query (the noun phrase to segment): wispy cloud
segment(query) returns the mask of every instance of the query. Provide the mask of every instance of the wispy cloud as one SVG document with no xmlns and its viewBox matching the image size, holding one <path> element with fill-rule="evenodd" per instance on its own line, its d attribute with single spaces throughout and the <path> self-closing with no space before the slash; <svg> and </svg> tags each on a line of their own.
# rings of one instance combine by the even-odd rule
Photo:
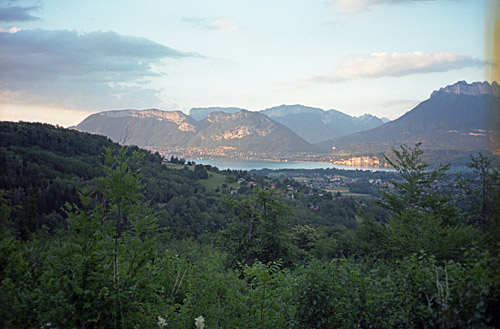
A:
<svg viewBox="0 0 500 329">
<path fill-rule="evenodd" d="M 0 9 L 0 22 L 14 22 L 35 21 L 41 19 L 31 13 L 40 10 L 40 6 L 28 6 L 30 7 L 15 6 L 3 7 L 3 5 Z"/>
<path fill-rule="evenodd" d="M 374 7 L 379 5 L 388 4 L 405 4 L 413 2 L 421 2 L 440 1 L 438 0 L 330 0 L 331 4 L 340 10 L 344 12 L 358 12 L 369 11 Z M 454 0 L 447 0 L 450 1 L 456 1 Z"/>
<path fill-rule="evenodd" d="M 20 28 L 14 27 L 11 28 L 7 30 L 3 28 L 0 27 L 0 33 L 12 33 L 10 34 L 20 31 Z"/>
<path fill-rule="evenodd" d="M 232 21 L 220 19 L 212 20 L 209 24 L 212 28 L 213 29 L 225 32 L 234 32 L 238 30 L 238 26 Z"/>
<path fill-rule="evenodd" d="M 479 67 L 485 65 L 484 61 L 472 57 L 468 55 L 459 55 L 445 52 L 430 54 L 422 52 L 404 53 L 395 53 L 390 54 L 386 53 L 374 53 L 367 57 L 348 61 L 336 74 L 340 76 L 355 78 L 374 78 L 386 76 L 396 77 L 420 73 L 443 72 L 470 67 Z"/>
<path fill-rule="evenodd" d="M 319 83 L 338 83 L 353 79 L 358 79 L 388 77 L 398 77 L 416 74 L 420 74 L 451 71 L 471 67 L 481 67 L 488 64 L 484 61 L 467 55 L 462 55 L 443 52 L 432 54 L 422 52 L 402 53 L 395 52 L 391 54 L 385 53 L 374 53 L 368 56 L 349 60 L 340 65 L 339 69 L 333 73 L 328 75 L 314 75 L 302 77 L 301 82 L 306 84 Z"/>
<path fill-rule="evenodd" d="M 236 32 L 239 28 L 235 22 L 231 20 L 221 19 L 223 18 L 213 19 L 194 17 L 183 17 L 183 21 L 199 28 L 211 30 L 215 30 L 228 33 L 232 32 Z"/>
<path fill-rule="evenodd" d="M 35 30 L 22 30 L 15 33 L 0 33 L 0 90 L 17 92 L 11 95 L 22 95 L 17 101 L 31 100 L 46 104 L 54 101 L 57 105 L 77 108 L 132 106 L 139 106 L 143 103 L 147 106 L 160 103 L 158 96 L 159 90 L 149 88 L 143 82 L 159 74 L 152 67 L 160 64 L 163 58 L 176 58 L 195 57 L 199 55 L 179 51 L 144 38 L 140 38 L 121 35 L 111 31 L 103 32 L 79 33 L 75 31 L 62 30 L 52 31 L 37 29 Z M 14 103 L 17 99 L 10 99 Z"/>
</svg>

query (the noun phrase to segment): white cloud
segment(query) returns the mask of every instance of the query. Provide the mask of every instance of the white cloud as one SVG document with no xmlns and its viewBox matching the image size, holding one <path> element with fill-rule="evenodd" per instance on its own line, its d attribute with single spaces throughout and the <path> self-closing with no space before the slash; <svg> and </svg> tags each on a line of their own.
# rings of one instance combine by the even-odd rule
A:
<svg viewBox="0 0 500 329">
<path fill-rule="evenodd" d="M 224 32 L 234 32 L 238 30 L 238 26 L 232 21 L 220 19 L 212 20 L 209 24 L 213 29 L 218 30 Z"/>
<path fill-rule="evenodd" d="M 467 55 L 459 55 L 445 52 L 430 54 L 422 52 L 404 53 L 394 53 L 390 54 L 386 53 L 374 53 L 367 57 L 349 61 L 343 65 L 336 75 L 344 77 L 355 78 L 374 78 L 386 76 L 391 76 L 395 77 L 421 73 L 442 72 L 470 67 L 479 67 L 485 64 L 485 62 Z"/>
<path fill-rule="evenodd" d="M 183 17 L 183 21 L 188 23 L 199 28 L 210 30 L 214 30 L 228 33 L 235 32 L 240 28 L 237 25 L 234 21 L 220 18 L 216 19 L 201 18 L 195 17 Z"/>
<path fill-rule="evenodd" d="M 338 8 L 343 11 L 347 11 L 347 12 L 351 11 L 355 12 L 368 10 L 372 7 L 378 4 L 385 2 L 394 2 L 390 0 L 331 0 L 332 4 Z"/>
<path fill-rule="evenodd" d="M 10 33 L 12 34 L 17 32 L 21 30 L 20 28 L 15 27 L 11 27 L 11 28 L 7 30 L 3 28 L 0 27 L 0 33 Z"/>
<path fill-rule="evenodd" d="M 344 12 L 359 12 L 371 10 L 375 6 L 386 4 L 402 4 L 414 2 L 435 1 L 437 0 L 330 0 L 330 3 L 339 9 Z"/>
<path fill-rule="evenodd" d="M 330 74 L 320 75 L 309 75 L 299 78 L 292 86 L 297 87 L 305 85 L 318 84 L 333 84 L 345 82 L 354 79 L 372 79 L 384 77 L 400 77 L 409 75 L 451 71 L 471 67 L 481 67 L 489 64 L 485 61 L 466 55 L 462 55 L 443 52 L 441 53 L 430 54 L 422 52 L 402 53 L 395 52 L 391 54 L 385 53 L 374 53 L 368 56 L 355 59 L 349 60 L 340 65 L 339 69 Z"/>
</svg>

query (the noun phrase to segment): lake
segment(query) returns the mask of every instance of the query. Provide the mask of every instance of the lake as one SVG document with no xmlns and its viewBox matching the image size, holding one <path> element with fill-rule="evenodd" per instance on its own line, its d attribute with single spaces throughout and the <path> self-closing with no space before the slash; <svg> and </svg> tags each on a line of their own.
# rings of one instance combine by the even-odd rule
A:
<svg viewBox="0 0 500 329">
<path fill-rule="evenodd" d="M 269 169 L 323 169 L 330 168 L 352 170 L 361 169 L 361 170 L 384 171 L 394 171 L 394 168 L 387 168 L 383 167 L 379 168 L 359 167 L 337 165 L 330 163 L 318 162 L 280 161 L 252 160 L 219 160 L 197 159 L 191 159 L 190 161 L 201 164 L 214 166 L 222 170 L 228 169 L 235 170 L 250 170 L 255 169 L 257 170 L 266 168 Z"/>
</svg>

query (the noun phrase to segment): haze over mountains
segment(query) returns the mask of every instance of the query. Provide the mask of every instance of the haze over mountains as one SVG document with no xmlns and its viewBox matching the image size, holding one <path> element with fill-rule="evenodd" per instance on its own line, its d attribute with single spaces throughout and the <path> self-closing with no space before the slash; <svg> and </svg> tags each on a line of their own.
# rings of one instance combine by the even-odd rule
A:
<svg viewBox="0 0 500 329">
<path fill-rule="evenodd" d="M 260 112 L 265 114 L 274 120 L 281 123 L 290 128 L 302 137 L 311 143 L 319 142 L 338 137 L 343 136 L 377 127 L 384 124 L 384 120 L 369 114 L 358 117 L 353 117 L 333 109 L 326 111 L 318 108 L 314 108 L 301 105 L 283 105 L 270 108 Z"/>
<path fill-rule="evenodd" d="M 359 117 L 352 117 L 336 110 L 325 110 L 299 105 L 283 105 L 266 109 L 259 112 L 252 112 L 237 108 L 193 108 L 189 116 L 179 111 L 169 112 L 151 109 L 142 111 L 128 110 L 103 112 L 91 115 L 75 128 L 87 132 L 105 135 L 118 142 L 156 149 L 205 149 L 197 155 L 226 155 L 212 150 L 229 150 L 236 154 L 259 158 L 268 158 L 273 155 L 283 158 L 330 161 L 346 164 L 358 164 L 377 165 L 385 153 L 402 144 L 412 145 L 418 142 L 422 142 L 422 149 L 434 152 L 446 162 L 459 158 L 466 158 L 466 154 L 488 149 L 496 153 L 500 149 L 498 119 L 500 112 L 500 88 L 497 83 L 477 82 L 471 84 L 461 81 L 433 92 L 430 97 L 396 120 L 388 122 L 369 114 Z M 358 159 L 370 157 L 366 163 Z"/>
<path fill-rule="evenodd" d="M 389 120 L 385 118 L 379 118 L 368 114 L 358 117 L 354 117 L 333 109 L 326 111 L 319 108 L 314 108 L 298 104 L 296 105 L 283 105 L 265 109 L 259 112 L 264 114 L 275 121 L 280 123 L 290 128 L 301 137 L 310 143 L 314 143 L 324 141 L 338 137 L 373 128 L 381 125 Z M 218 111 L 233 114 L 245 109 L 231 107 L 210 107 L 206 108 L 192 108 L 189 113 L 191 117 L 197 120 L 201 120 L 207 117 L 210 113 Z"/>
<path fill-rule="evenodd" d="M 90 116 L 77 126 L 77 130 L 108 136 L 114 141 L 122 143 L 157 149 L 172 148 L 194 148 L 238 150 L 240 152 L 248 152 L 270 154 L 276 152 L 281 153 L 306 152 L 310 151 L 312 146 L 287 127 L 276 122 L 261 113 L 242 110 L 233 114 L 221 112 L 212 112 L 202 120 L 198 121 L 180 111 L 169 112 L 152 109 L 141 111 L 133 110 L 111 111 L 97 113 Z"/>
<path fill-rule="evenodd" d="M 387 123 L 373 129 L 337 138 L 327 142 L 320 143 L 319 147 L 324 151 L 332 150 L 332 154 L 360 154 L 370 152 L 384 152 L 393 147 L 403 144 L 410 145 L 421 141 L 423 149 L 436 150 L 476 150 L 485 149 L 488 143 L 497 141 L 498 128 L 496 120 L 491 116 L 500 112 L 500 88 L 496 81 L 492 84 L 479 82 L 470 84 L 462 81 L 446 87 L 432 93 L 430 98 L 422 102 L 413 109 L 396 120 Z M 493 148 L 498 149 L 499 145 L 493 145 Z"/>
</svg>

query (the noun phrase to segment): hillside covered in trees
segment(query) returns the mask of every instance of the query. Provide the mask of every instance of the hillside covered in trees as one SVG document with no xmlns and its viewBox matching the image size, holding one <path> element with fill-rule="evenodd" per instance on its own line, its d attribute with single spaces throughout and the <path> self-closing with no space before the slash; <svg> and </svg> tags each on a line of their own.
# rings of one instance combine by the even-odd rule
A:
<svg viewBox="0 0 500 329">
<path fill-rule="evenodd" d="M 381 190 L 377 199 L 336 198 L 330 193 L 316 193 L 309 187 L 288 179 L 278 179 L 242 171 L 223 171 L 173 158 L 168 163 L 159 156 L 134 147 L 123 147 L 103 137 L 41 124 L 1 122 L 0 127 L 0 328 L 193 328 L 195 317 L 208 328 L 490 328 L 499 327 L 500 287 L 499 255 L 500 227 L 500 174 L 482 154 L 470 159 L 471 172 L 450 180 L 446 165 L 431 170 L 421 161 L 420 145 L 395 148 L 392 163 L 399 174 L 389 187 Z"/>
</svg>

